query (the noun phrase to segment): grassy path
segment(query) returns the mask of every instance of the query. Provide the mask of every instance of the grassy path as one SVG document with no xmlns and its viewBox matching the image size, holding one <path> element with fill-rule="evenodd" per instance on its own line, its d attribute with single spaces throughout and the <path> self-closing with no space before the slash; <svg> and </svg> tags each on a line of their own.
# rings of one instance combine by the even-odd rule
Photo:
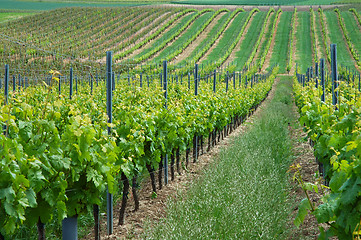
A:
<svg viewBox="0 0 361 240">
<path fill-rule="evenodd" d="M 287 77 L 281 79 L 275 90 L 274 96 L 270 98 L 257 114 L 254 121 L 245 133 L 234 137 L 227 148 L 220 153 L 215 161 L 198 180 L 193 183 L 185 195 L 181 193 L 177 200 L 170 200 L 168 205 L 167 216 L 161 223 L 148 229 L 144 237 L 148 239 L 288 239 L 290 235 L 289 225 L 292 201 L 288 196 L 291 187 L 286 172 L 291 161 L 291 143 L 288 124 L 293 121 L 291 87 L 292 81 Z"/>
<path fill-rule="evenodd" d="M 207 57 L 203 62 L 213 62 L 217 60 L 223 56 L 239 33 L 249 13 L 247 12 L 242 12 L 238 14 L 230 24 L 229 28 L 225 30 L 215 48 L 211 51 Z"/>
<path fill-rule="evenodd" d="M 245 33 L 244 39 L 241 44 L 239 49 L 235 49 L 234 51 L 236 51 L 234 60 L 235 64 L 237 67 L 237 69 L 242 69 L 247 61 L 251 53 L 259 35 L 261 31 L 262 27 L 262 25 L 266 17 L 266 12 L 258 12 L 260 13 L 255 13 L 254 18 L 253 16 L 252 22 L 248 23 L 250 24 L 249 30 L 250 28 L 252 30 Z"/>
<path fill-rule="evenodd" d="M 290 39 L 291 24 L 292 20 L 293 12 L 283 12 L 281 16 L 279 17 L 281 18 L 278 26 L 279 30 L 276 32 L 274 50 L 272 53 L 272 58 L 271 56 L 269 67 L 275 64 L 278 64 L 280 68 L 280 73 L 286 73 L 286 69 L 288 62 L 289 43 Z"/>
<path fill-rule="evenodd" d="M 338 64 L 342 64 L 342 65 L 350 67 L 351 69 L 355 69 L 354 64 L 354 60 L 349 51 L 345 41 L 344 40 L 342 31 L 339 25 L 338 19 L 336 13 L 332 12 L 325 12 L 325 15 L 327 20 L 329 35 L 331 42 L 337 44 L 337 60 Z"/>
<path fill-rule="evenodd" d="M 302 73 L 306 72 L 307 68 L 312 65 L 313 61 L 312 48 L 311 36 L 310 27 L 310 13 L 308 12 L 298 12 L 298 27 L 296 33 L 296 54 L 297 58 L 294 63 L 297 63 L 299 68 Z"/>
</svg>

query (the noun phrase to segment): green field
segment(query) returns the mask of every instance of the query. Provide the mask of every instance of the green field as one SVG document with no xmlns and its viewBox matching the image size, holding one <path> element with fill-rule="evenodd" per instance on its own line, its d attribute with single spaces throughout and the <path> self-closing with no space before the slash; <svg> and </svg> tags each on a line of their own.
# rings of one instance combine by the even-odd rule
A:
<svg viewBox="0 0 361 240">
<path fill-rule="evenodd" d="M 349 67 L 354 68 L 354 61 L 351 56 L 351 55 L 348 51 L 347 45 L 345 41 L 344 42 L 343 34 L 338 22 L 337 16 L 335 12 L 325 12 L 325 15 L 327 19 L 328 26 L 329 32 L 330 30 L 329 37 L 331 43 L 336 43 L 337 45 L 337 52 L 338 62 L 343 65 Z"/>
<path fill-rule="evenodd" d="M 181 0 L 179 1 L 174 1 L 171 3 L 186 4 L 200 4 L 221 5 L 293 5 L 321 5 L 332 4 L 336 2 L 335 0 L 322 0 L 318 1 L 314 0 L 297 0 L 293 1 L 289 0 L 270 0 L 272 1 L 258 0 L 251 1 L 245 0 L 235 0 L 231 1 L 221 0 Z"/>
<path fill-rule="evenodd" d="M 312 55 L 313 49 L 311 41 L 310 22 L 310 13 L 308 12 L 299 12 L 298 14 L 299 24 L 297 28 L 296 35 L 296 39 L 300 39 L 296 42 L 296 53 L 297 59 L 295 62 L 297 63 L 301 70 L 301 72 L 305 72 L 308 67 L 313 65 L 313 57 Z M 303 64 L 304 62 L 308 62 L 309 64 L 308 66 Z M 302 39 L 302 41 L 299 40 Z"/>
<path fill-rule="evenodd" d="M 269 93 L 278 74 L 285 75 L 278 84 L 274 99 L 260 118 L 248 124 L 253 129 L 229 144 L 229 151 L 222 152 L 215 165 L 191 188 L 187 197 L 170 203 L 166 217 L 159 222 L 163 223 L 146 233 L 151 239 L 184 239 L 290 239 L 290 213 L 292 209 L 287 171 L 292 153 L 288 133 L 292 120 L 291 87 L 296 63 L 301 75 L 318 61 L 312 41 L 317 39 L 317 51 L 322 58 L 327 58 L 326 51 L 331 43 L 337 43 L 337 56 L 340 72 L 357 78 L 361 68 L 350 53 L 344 36 L 348 36 L 357 53 L 361 52 L 360 44 L 361 34 L 357 21 L 351 11 L 339 11 L 346 28 L 344 35 L 335 10 L 324 10 L 325 19 L 320 19 L 320 13 L 315 10 L 315 31 L 312 35 L 309 7 L 294 11 L 287 8 L 282 12 L 272 8 L 263 8 L 246 11 L 241 8 L 218 9 L 157 6 L 114 7 L 110 4 L 86 4 L 82 1 L 70 3 L 28 1 L 17 5 L 26 8 L 29 3 L 33 8 L 52 11 L 26 11 L 0 10 L 0 91 L 0 123 L 3 127 L 0 142 L 0 239 L 36 239 L 44 222 L 48 239 L 61 239 L 61 221 L 67 216 L 78 216 L 81 238 L 92 231 L 93 207 L 99 204 L 102 226 L 102 237 L 106 236 L 104 223 L 106 189 L 113 193 L 117 210 L 127 201 L 133 201 L 140 186 L 156 173 L 158 179 L 148 190 L 147 200 L 158 200 L 159 188 L 164 186 L 162 163 L 167 159 L 169 168 L 186 174 L 191 161 L 197 161 L 197 153 L 204 152 L 252 113 Z M 339 101 L 358 102 L 361 95 L 353 90 Z M 290 49 L 292 20 L 296 18 L 294 48 Z M 112 124 L 108 123 L 109 97 L 113 97 Z M 107 71 L 106 54 L 112 52 L 112 72 Z M 120 214 L 119 219 L 129 226 L 127 218 L 131 214 L 128 206 L 124 215 Z M 4 0 L 1 7 L 12 8 L 19 2 Z M 4 88 L 4 66 L 9 66 L 8 82 Z M 320 91 L 310 89 L 301 91 L 316 96 Z M 323 37 L 321 22 L 325 25 L 326 42 Z M 298 1 L 293 4 L 309 4 L 311 1 Z M 170 170 L 169 181 L 173 181 L 174 171 Z M 53 8 L 76 5 L 88 7 Z M 346 73 L 340 64 L 350 67 Z M 348 82 L 342 85 L 342 90 L 349 87 Z M 277 32 L 273 29 L 279 18 Z"/>
<path fill-rule="evenodd" d="M 228 48 L 232 42 L 232 40 L 236 38 L 236 37 L 240 31 L 246 18 L 248 14 L 249 13 L 243 12 L 245 13 L 240 13 L 235 17 L 233 21 L 229 27 L 224 33 L 219 41 L 219 44 L 213 50 L 204 61 L 207 62 L 213 62 L 215 61 L 225 54 L 225 52 Z"/>
<path fill-rule="evenodd" d="M 280 23 L 279 23 L 275 38 L 275 44 L 274 49 L 278 49 L 278 51 L 274 51 L 270 60 L 270 65 L 277 64 L 279 65 L 281 74 L 282 73 L 286 73 L 286 69 L 288 62 L 289 42 L 291 27 L 292 12 L 283 12 L 281 16 Z"/>
<path fill-rule="evenodd" d="M 0 12 L 0 23 L 6 21 L 14 20 L 19 18 L 34 14 L 35 13 L 18 12 Z"/>
<path fill-rule="evenodd" d="M 113 3 L 102 1 L 95 2 L 91 1 L 81 1 L 77 2 L 71 1 L 72 2 L 52 1 L 34 1 L 2 0 L 1 2 L 0 9 L 8 9 L 31 10 L 49 10 L 58 8 L 71 7 L 87 7 L 91 6 L 96 7 L 122 7 L 142 5 L 145 3 L 135 2 L 128 2 L 128 1 L 117 3 Z"/>
<path fill-rule="evenodd" d="M 237 68 L 242 69 L 247 61 L 249 56 L 253 49 L 253 47 L 261 31 L 263 22 L 264 22 L 266 16 L 266 12 L 260 12 L 255 14 L 253 18 L 249 29 L 253 29 L 247 32 L 244 38 L 244 40 L 241 44 L 240 49 L 236 49 L 236 57 L 234 61 L 237 67 Z"/>
<path fill-rule="evenodd" d="M 251 2 L 247 0 L 234 0 L 232 1 L 220 0 L 153 0 L 2 0 L 1 3 L 0 9 L 7 9 L 48 10 L 65 7 L 85 7 L 89 6 L 104 7 L 113 7 L 117 6 L 119 7 L 155 4 L 170 3 L 182 5 L 183 4 L 206 5 L 263 5 L 267 6 L 292 5 L 290 6 L 299 5 L 312 5 L 316 6 L 320 5 L 339 4 L 354 4 L 356 8 L 360 9 L 361 0 L 322 0 L 318 1 L 314 0 L 297 0 L 293 1 L 289 0 L 255 0 Z"/>
</svg>

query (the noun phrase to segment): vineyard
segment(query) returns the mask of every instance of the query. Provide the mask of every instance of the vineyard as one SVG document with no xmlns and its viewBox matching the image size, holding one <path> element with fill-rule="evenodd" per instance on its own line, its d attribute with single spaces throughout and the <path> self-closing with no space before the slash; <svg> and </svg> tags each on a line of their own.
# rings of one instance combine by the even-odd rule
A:
<svg viewBox="0 0 361 240">
<path fill-rule="evenodd" d="M 3 132 L 0 137 L 0 239 L 46 239 L 77 239 L 77 220 L 91 215 L 91 228 L 93 239 L 100 239 L 100 235 L 110 235 L 118 225 L 126 224 L 128 196 L 134 201 L 135 211 L 139 209 L 138 187 L 148 179 L 151 183 L 150 195 L 156 198 L 157 192 L 187 170 L 189 165 L 199 161 L 199 157 L 209 151 L 249 118 L 269 94 L 277 75 L 294 76 L 294 96 L 301 115 L 300 122 L 304 124 L 328 192 L 319 207 L 306 200 L 302 201 L 295 222 L 299 226 L 308 211 L 312 212 L 320 223 L 330 223 L 330 229 L 320 229 L 323 239 L 335 235 L 342 239 L 355 239 L 359 234 L 361 212 L 359 208 L 360 176 L 359 162 L 360 156 L 359 119 L 361 13 L 353 8 L 348 10 L 296 7 L 291 11 L 270 7 L 265 11 L 255 8 L 249 12 L 239 8 L 190 8 L 161 6 L 111 8 L 89 7 L 63 8 L 47 11 L 0 23 L 0 64 L 3 68 L 0 79 L 1 103 L 0 116 Z M 304 187 L 306 193 L 319 187 L 310 184 Z M 337 64 L 335 53 L 329 44 L 337 44 Z"/>
</svg>

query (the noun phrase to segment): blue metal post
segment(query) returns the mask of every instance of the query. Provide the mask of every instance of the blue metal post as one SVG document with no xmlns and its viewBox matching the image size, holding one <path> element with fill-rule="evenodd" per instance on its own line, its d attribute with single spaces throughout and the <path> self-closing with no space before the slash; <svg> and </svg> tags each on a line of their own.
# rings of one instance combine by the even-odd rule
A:
<svg viewBox="0 0 361 240">
<path fill-rule="evenodd" d="M 72 99 L 73 91 L 73 70 L 71 66 L 70 71 L 70 76 L 69 83 L 70 89 L 69 94 L 69 98 Z"/>
<path fill-rule="evenodd" d="M 8 102 L 8 95 L 9 89 L 8 91 L 9 85 L 9 66 L 7 63 L 5 66 L 5 72 L 4 87 L 5 103 L 6 105 Z"/>
<path fill-rule="evenodd" d="M 77 217 L 68 217 L 62 220 L 62 239 L 65 240 L 76 240 L 78 239 L 77 228 Z"/>
<path fill-rule="evenodd" d="M 188 89 L 190 89 L 190 73 L 188 73 Z"/>
<path fill-rule="evenodd" d="M 142 82 L 142 73 L 140 73 L 140 87 L 142 88 L 143 83 Z"/>
<path fill-rule="evenodd" d="M 166 110 L 167 108 L 167 61 L 163 61 L 163 80 L 164 84 L 163 86 L 164 92 L 165 104 L 164 106 Z M 164 161 L 164 180 L 166 186 L 168 183 L 168 156 L 169 155 L 165 154 Z"/>
<path fill-rule="evenodd" d="M 59 82 L 58 83 L 58 91 L 60 96 L 61 92 L 61 77 L 59 74 L 58 79 Z"/>
<path fill-rule="evenodd" d="M 14 74 L 13 76 L 13 92 L 17 91 L 16 90 L 16 78 Z"/>
<path fill-rule="evenodd" d="M 228 78 L 229 72 L 227 71 L 225 79 L 226 81 L 226 92 L 228 92 Z"/>
<path fill-rule="evenodd" d="M 214 70 L 213 79 L 213 91 L 215 94 L 216 90 L 216 70 Z"/>
<path fill-rule="evenodd" d="M 107 72 L 107 107 L 108 123 L 112 123 L 112 94 L 113 86 L 112 88 L 113 78 L 114 74 L 112 74 L 112 52 L 108 51 L 106 56 Z M 107 231 L 108 235 L 112 234 L 113 230 L 113 195 L 107 191 Z M 108 133 L 110 136 L 111 132 L 111 129 L 108 125 Z"/>
<path fill-rule="evenodd" d="M 325 99 L 325 79 L 324 64 L 324 59 L 320 59 L 320 68 L 321 82 L 322 90 L 321 101 L 323 101 L 324 103 Z"/>
<path fill-rule="evenodd" d="M 234 90 L 236 87 L 236 75 L 234 71 L 233 73 L 233 82 Z"/>
<path fill-rule="evenodd" d="M 20 93 L 21 87 L 21 76 L 19 73 L 18 78 L 18 90 Z"/>
<path fill-rule="evenodd" d="M 194 76 L 195 88 L 195 96 L 199 95 L 198 94 L 198 64 L 195 64 Z"/>
<path fill-rule="evenodd" d="M 336 44 L 331 44 L 331 67 L 332 85 L 332 104 L 335 105 L 337 104 L 338 94 L 338 93 L 336 90 L 337 86 L 338 88 L 338 82 L 337 84 L 338 79 L 337 68 L 337 51 Z"/>
</svg>

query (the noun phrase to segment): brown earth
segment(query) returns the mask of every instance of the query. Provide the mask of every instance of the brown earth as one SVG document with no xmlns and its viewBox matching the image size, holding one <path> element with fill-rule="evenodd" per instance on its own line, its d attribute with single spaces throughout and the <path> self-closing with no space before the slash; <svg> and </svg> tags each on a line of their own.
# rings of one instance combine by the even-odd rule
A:
<svg viewBox="0 0 361 240">
<path fill-rule="evenodd" d="M 304 182 L 316 182 L 317 180 L 314 173 L 318 172 L 318 165 L 313 154 L 313 150 L 309 143 L 307 138 L 307 134 L 303 131 L 301 126 L 290 127 L 291 138 L 293 145 L 293 151 L 295 159 L 293 164 L 297 165 L 298 163 L 301 167 L 301 172 Z M 305 236 L 304 240 L 309 239 L 317 239 L 319 233 L 318 224 L 316 220 L 313 216 L 307 215 L 303 223 L 299 229 L 295 230 L 295 234 Z M 293 182 L 293 189 L 291 195 L 296 200 L 296 204 L 294 206 L 293 216 L 292 219 L 297 215 L 298 209 L 298 203 L 300 203 L 302 199 L 307 198 L 301 187 L 295 182 Z M 320 201 L 321 195 L 313 192 L 309 193 L 310 199 L 314 202 L 318 203 Z M 293 111 L 298 120 L 299 117 L 296 105 L 293 106 Z"/>
<path fill-rule="evenodd" d="M 123 35 L 127 34 L 131 29 L 127 26 L 131 26 L 132 28 L 137 27 L 147 21 L 150 21 L 150 19 L 154 19 L 151 21 L 155 21 L 166 14 L 166 13 L 159 16 L 155 18 L 152 16 L 156 13 L 153 13 L 153 14 L 146 17 L 142 20 L 136 23 L 136 20 L 140 18 L 143 14 L 132 20 L 124 26 L 120 26 L 116 28 L 111 32 L 110 31 L 109 35 L 116 33 L 118 31 L 127 27 L 126 31 L 122 32 L 121 34 L 117 34 L 116 36 L 112 38 L 108 38 L 108 39 L 93 47 L 93 48 L 97 49 L 112 42 L 116 43 L 110 47 L 111 48 L 120 45 L 118 44 L 126 40 Z M 149 24 L 148 26 L 140 28 L 137 32 L 134 32 L 131 36 L 127 37 L 128 41 L 141 34 L 146 30 L 148 30 Z M 109 48 L 104 48 L 102 49 L 108 51 Z M 103 38 L 105 37 L 104 35 Z"/>
</svg>

